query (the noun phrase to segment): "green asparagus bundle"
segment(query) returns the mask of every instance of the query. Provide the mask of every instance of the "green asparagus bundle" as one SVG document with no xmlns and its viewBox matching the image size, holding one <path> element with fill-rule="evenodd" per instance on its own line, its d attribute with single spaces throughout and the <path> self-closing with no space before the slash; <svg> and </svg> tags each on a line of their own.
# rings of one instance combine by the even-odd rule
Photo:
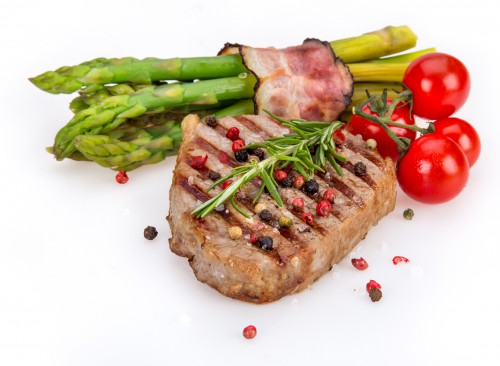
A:
<svg viewBox="0 0 500 366">
<path fill-rule="evenodd" d="M 51 93 L 70 93 L 78 90 L 79 94 L 69 105 L 75 116 L 57 133 L 53 147 L 48 149 L 59 161 L 65 158 L 94 161 L 103 166 L 118 170 L 129 171 L 143 165 L 158 162 L 176 153 L 181 138 L 178 123 L 187 113 L 213 114 L 217 116 L 246 114 L 253 113 L 254 107 L 251 99 L 254 94 L 255 77 L 245 68 L 239 55 L 227 55 L 214 57 L 162 59 L 151 58 L 139 60 L 133 58 L 113 59 L 100 58 L 71 67 L 63 67 L 55 71 L 49 71 L 29 80 L 41 89 Z M 420 55 L 434 50 L 424 50 L 398 56 L 379 58 L 414 47 L 417 38 L 407 26 L 386 28 L 359 36 L 330 42 L 338 57 L 347 62 L 355 81 L 353 102 L 362 94 L 366 95 L 365 89 L 382 87 L 380 83 L 400 82 L 409 62 Z"/>
<path fill-rule="evenodd" d="M 141 60 L 130 57 L 118 59 L 110 59 L 100 58 L 71 67 L 65 66 L 53 71 L 48 71 L 36 77 L 30 79 L 36 86 L 45 91 L 56 94 L 63 93 L 71 93 L 87 86 L 95 85 L 128 83 L 137 84 L 150 84 L 156 81 L 165 80 L 192 81 L 198 79 L 205 80 L 235 76 L 248 71 L 243 64 L 241 56 L 236 54 L 211 57 L 179 58 L 166 59 L 148 58 Z M 330 42 L 336 56 L 341 58 L 345 63 L 352 63 L 375 59 L 409 49 L 415 46 L 417 38 L 408 26 L 393 27 L 389 26 L 377 31 L 353 37 Z"/>
</svg>

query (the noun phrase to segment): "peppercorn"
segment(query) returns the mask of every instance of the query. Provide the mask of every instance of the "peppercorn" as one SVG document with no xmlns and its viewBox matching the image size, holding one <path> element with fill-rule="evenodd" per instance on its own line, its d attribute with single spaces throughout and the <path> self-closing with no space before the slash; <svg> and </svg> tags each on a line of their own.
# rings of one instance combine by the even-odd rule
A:
<svg viewBox="0 0 500 366">
<path fill-rule="evenodd" d="M 304 183 L 303 190 L 304 192 L 311 195 L 317 194 L 319 189 L 319 185 L 317 181 L 314 179 L 312 179 Z"/>
<path fill-rule="evenodd" d="M 267 236 L 263 236 L 258 239 L 258 244 L 260 248 L 264 250 L 269 251 L 273 249 L 273 240 L 271 237 Z"/>
<path fill-rule="evenodd" d="M 410 208 L 406 209 L 403 213 L 403 217 L 407 220 L 412 220 L 414 216 L 414 211 Z"/>
<path fill-rule="evenodd" d="M 261 148 L 256 148 L 255 150 L 254 148 L 253 155 L 254 155 L 260 159 L 258 160 L 262 160 L 261 161 L 265 159 L 266 158 L 266 154 L 264 150 Z"/>
<path fill-rule="evenodd" d="M 221 177 L 221 176 L 218 172 L 212 171 L 210 171 L 209 174 L 209 179 L 215 182 L 216 181 L 220 179 Z"/>
<path fill-rule="evenodd" d="M 311 213 L 307 212 L 302 215 L 302 219 L 306 224 L 310 225 L 314 222 L 314 218 Z"/>
<path fill-rule="evenodd" d="M 278 219 L 278 223 L 280 227 L 288 227 L 292 225 L 293 223 L 293 221 L 289 218 L 285 216 L 282 216 Z"/>
<path fill-rule="evenodd" d="M 255 205 L 254 210 L 257 214 L 261 214 L 259 213 L 268 207 L 266 205 L 262 203 L 259 203 Z"/>
<path fill-rule="evenodd" d="M 237 140 L 235 140 L 232 144 L 232 151 L 235 152 L 239 150 L 244 148 L 245 144 L 245 142 L 243 140 L 239 139 Z"/>
<path fill-rule="evenodd" d="M 274 172 L 274 177 L 277 182 L 281 182 L 283 180 L 288 176 L 286 172 L 282 170 L 278 170 Z"/>
<path fill-rule="evenodd" d="M 239 162 L 244 162 L 248 161 L 248 154 L 246 150 L 245 149 L 242 149 L 238 150 L 234 153 L 235 159 Z"/>
<path fill-rule="evenodd" d="M 225 181 L 224 181 L 221 186 L 221 187 L 224 191 L 227 187 L 233 183 L 233 180 L 229 179 Z"/>
<path fill-rule="evenodd" d="M 293 186 L 298 189 L 300 189 L 304 186 L 305 182 L 305 178 L 301 175 L 300 175 L 296 177 L 293 183 Z"/>
<path fill-rule="evenodd" d="M 266 209 L 264 209 L 260 211 L 259 216 L 262 221 L 267 222 L 271 221 L 272 217 L 272 213 L 268 210 Z"/>
<path fill-rule="evenodd" d="M 328 189 L 324 191 L 323 195 L 323 199 L 329 201 L 330 203 L 334 203 L 334 198 L 335 200 L 336 193 L 334 189 Z"/>
<path fill-rule="evenodd" d="M 144 236 L 147 240 L 151 240 L 155 239 L 158 234 L 158 233 L 155 227 L 149 226 L 147 226 L 144 230 Z"/>
<path fill-rule="evenodd" d="M 290 188 L 292 186 L 294 179 L 289 175 L 284 179 L 280 182 L 280 183 L 283 188 Z"/>
<path fill-rule="evenodd" d="M 209 127 L 215 127 L 217 123 L 217 120 L 215 116 L 211 115 L 206 117 L 205 122 Z"/>
<path fill-rule="evenodd" d="M 366 165 L 362 162 L 357 162 L 354 166 L 354 172 L 356 176 L 362 176 L 366 175 Z"/>
<path fill-rule="evenodd" d="M 364 270 L 368 268 L 368 264 L 364 258 L 360 257 L 361 258 L 352 258 L 351 261 L 352 265 L 357 269 L 360 270 Z"/>
<path fill-rule="evenodd" d="M 318 216 L 326 216 L 330 213 L 331 209 L 331 205 L 329 201 L 325 200 L 323 200 L 319 202 L 316 207 L 316 212 Z"/>
<path fill-rule="evenodd" d="M 234 226 L 228 229 L 230 238 L 234 240 L 239 239 L 242 235 L 242 230 L 241 228 L 237 226 Z"/>
<path fill-rule="evenodd" d="M 366 140 L 365 145 L 368 149 L 373 150 L 375 150 L 377 146 L 377 141 L 371 138 Z"/>
<path fill-rule="evenodd" d="M 292 201 L 292 205 L 295 209 L 300 210 L 302 210 L 305 203 L 303 198 L 297 197 Z"/>
<path fill-rule="evenodd" d="M 256 327 L 252 325 L 249 325 L 243 329 L 243 336 L 247 339 L 252 339 L 256 336 L 257 332 Z"/>
<path fill-rule="evenodd" d="M 116 182 L 120 184 L 124 184 L 128 182 L 129 178 L 126 172 L 124 171 L 120 171 L 116 174 L 115 178 Z"/>
<path fill-rule="evenodd" d="M 205 164 L 208 158 L 208 155 L 202 156 L 203 155 L 192 156 L 191 165 L 192 167 L 197 169 L 203 167 Z"/>
<path fill-rule="evenodd" d="M 230 128 L 229 128 L 226 134 L 226 137 L 234 141 L 235 140 L 239 139 L 239 134 L 240 132 L 238 128 L 236 127 L 232 127 Z"/>
<path fill-rule="evenodd" d="M 376 302 L 380 300 L 382 297 L 382 291 L 378 288 L 372 288 L 371 290 L 370 288 L 369 295 L 372 302 Z"/>
</svg>

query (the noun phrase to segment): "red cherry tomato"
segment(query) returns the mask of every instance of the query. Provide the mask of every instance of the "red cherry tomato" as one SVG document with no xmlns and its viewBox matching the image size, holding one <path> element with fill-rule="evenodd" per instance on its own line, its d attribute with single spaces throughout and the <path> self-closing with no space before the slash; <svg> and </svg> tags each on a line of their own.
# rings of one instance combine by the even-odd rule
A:
<svg viewBox="0 0 500 366">
<path fill-rule="evenodd" d="M 478 134 L 474 127 L 464 120 L 454 117 L 450 117 L 434 122 L 435 129 L 435 133 L 451 139 L 457 143 L 464 152 L 469 163 L 469 167 L 472 167 L 480 155 L 481 147 L 480 139 Z"/>
<path fill-rule="evenodd" d="M 376 140 L 377 144 L 377 149 L 382 156 L 385 157 L 390 156 L 395 162 L 398 160 L 399 156 L 396 143 L 390 138 L 385 130 L 376 123 L 367 120 L 357 115 L 353 115 L 346 127 L 347 131 L 353 134 L 360 134 L 365 141 L 370 138 Z M 392 121 L 407 125 L 414 125 L 415 121 L 410 112 L 408 105 L 402 105 L 395 110 L 391 117 Z M 392 126 L 388 126 L 397 136 L 407 138 L 413 141 L 416 135 L 415 131 L 399 127 Z M 377 116 L 378 114 L 370 110 L 368 105 L 362 108 L 364 113 Z M 391 99 L 388 99 L 388 104 L 391 104 Z"/>
<path fill-rule="evenodd" d="M 440 135 L 434 134 L 429 134 L 422 136 L 414 141 L 402 159 L 399 161 L 397 169 L 397 179 L 402 190 L 415 200 L 426 203 L 442 203 L 450 200 L 459 194 L 465 186 L 467 182 L 469 174 L 469 165 L 465 154 L 457 144 L 450 139 Z"/>
<path fill-rule="evenodd" d="M 435 52 L 427 54 L 420 57 L 411 62 L 406 71 L 403 78 L 403 83 L 413 92 L 413 113 L 423 118 L 434 120 L 445 118 L 450 116 L 456 112 L 465 102 L 469 94 L 470 88 L 470 79 L 468 71 L 462 62 L 450 55 Z"/>
</svg>

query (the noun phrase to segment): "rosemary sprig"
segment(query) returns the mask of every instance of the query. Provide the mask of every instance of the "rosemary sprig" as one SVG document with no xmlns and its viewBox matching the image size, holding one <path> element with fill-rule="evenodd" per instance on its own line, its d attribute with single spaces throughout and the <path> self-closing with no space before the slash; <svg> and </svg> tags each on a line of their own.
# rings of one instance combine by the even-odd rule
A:
<svg viewBox="0 0 500 366">
<path fill-rule="evenodd" d="M 258 142 L 247 145 L 246 148 L 266 148 L 268 157 L 260 162 L 253 162 L 234 168 L 232 172 L 212 184 L 207 191 L 231 178 L 239 176 L 233 183 L 220 193 L 196 208 L 191 214 L 199 218 L 205 217 L 217 207 L 229 200 L 235 209 L 247 218 L 251 217 L 237 206 L 234 199 L 236 193 L 246 184 L 256 177 L 261 177 L 262 185 L 254 199 L 255 203 L 263 193 L 265 188 L 279 206 L 284 206 L 278 190 L 278 185 L 274 178 L 274 171 L 275 167 L 283 168 L 291 164 L 306 180 L 310 180 L 315 171 L 323 172 L 327 160 L 338 173 L 343 175 L 337 162 L 345 162 L 346 158 L 335 151 L 336 146 L 332 134 L 338 129 L 343 126 L 342 122 L 332 122 L 307 121 L 300 119 L 283 120 L 270 112 L 266 111 L 271 116 L 294 132 L 278 137 L 269 138 L 262 142 Z M 314 150 L 314 157 L 310 152 Z"/>
</svg>

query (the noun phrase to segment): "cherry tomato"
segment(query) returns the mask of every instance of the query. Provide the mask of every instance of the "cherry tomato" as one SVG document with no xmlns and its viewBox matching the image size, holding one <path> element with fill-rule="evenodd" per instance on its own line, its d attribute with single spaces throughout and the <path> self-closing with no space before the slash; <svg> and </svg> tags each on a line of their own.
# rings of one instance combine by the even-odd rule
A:
<svg viewBox="0 0 500 366">
<path fill-rule="evenodd" d="M 469 163 L 469 167 L 472 167 L 480 155 L 481 147 L 480 139 L 478 134 L 474 127 L 464 120 L 454 117 L 450 117 L 434 122 L 435 129 L 435 133 L 451 139 L 457 143 L 464 152 Z"/>
<path fill-rule="evenodd" d="M 467 182 L 469 174 L 469 165 L 465 154 L 457 144 L 449 138 L 436 134 L 428 134 L 422 136 L 414 141 L 402 159 L 399 161 L 397 169 L 397 178 L 400 186 L 403 191 L 415 200 L 426 203 L 442 203 L 450 200 L 459 194 L 465 186 Z"/>
<path fill-rule="evenodd" d="M 436 52 L 427 54 L 420 57 L 411 62 L 406 71 L 403 78 L 403 83 L 413 92 L 413 113 L 423 118 L 434 120 L 445 118 L 450 116 L 456 112 L 465 102 L 469 94 L 470 88 L 470 79 L 468 71 L 462 62 L 450 55 Z"/>
<path fill-rule="evenodd" d="M 353 115 L 346 127 L 347 131 L 353 134 L 360 134 L 365 141 L 370 138 L 376 140 L 377 144 L 377 149 L 382 156 L 385 157 L 390 156 L 395 162 L 398 160 L 399 156 L 396 143 L 390 138 L 385 130 L 376 123 L 367 120 L 357 115 Z M 408 105 L 402 105 L 395 110 L 391 117 L 392 121 L 407 125 L 414 125 L 415 121 L 410 112 Z M 399 127 L 391 126 L 387 126 L 398 136 L 408 138 L 413 141 L 416 135 L 415 131 Z M 370 110 L 369 104 L 363 108 L 363 112 L 372 115 L 378 115 L 378 114 Z M 388 98 L 388 104 L 391 104 L 392 100 Z"/>
</svg>

